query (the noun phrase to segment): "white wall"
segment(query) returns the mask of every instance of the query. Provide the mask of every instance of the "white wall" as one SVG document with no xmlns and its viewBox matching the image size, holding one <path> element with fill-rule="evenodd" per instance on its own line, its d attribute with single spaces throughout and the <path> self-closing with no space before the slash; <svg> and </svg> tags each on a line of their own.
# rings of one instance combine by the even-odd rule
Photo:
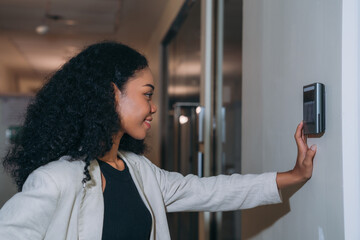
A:
<svg viewBox="0 0 360 240">
<path fill-rule="evenodd" d="M 258 173 L 268 171 L 285 171 L 293 168 L 296 157 L 296 147 L 293 137 L 296 126 L 302 119 L 302 87 L 313 82 L 323 82 L 326 88 L 326 133 L 320 138 L 307 139 L 309 144 L 317 144 L 318 152 L 315 159 L 313 177 L 301 189 L 293 188 L 283 191 L 284 203 L 280 205 L 269 206 L 243 211 L 243 239 L 285 240 L 344 239 L 343 179 L 342 150 L 342 81 L 342 0 L 244 0 L 243 39 L 243 102 L 242 165 L 243 173 Z"/>
<path fill-rule="evenodd" d="M 342 121 L 342 135 L 343 159 L 344 213 L 345 239 L 360 239 L 360 173 L 360 151 L 359 147 L 360 139 L 360 130 L 359 126 L 360 122 L 360 83 L 360 77 L 359 73 L 360 67 L 360 33 L 359 29 L 360 25 L 360 3 L 356 0 L 344 0 L 342 10 L 343 14 L 342 31 Z"/>
</svg>

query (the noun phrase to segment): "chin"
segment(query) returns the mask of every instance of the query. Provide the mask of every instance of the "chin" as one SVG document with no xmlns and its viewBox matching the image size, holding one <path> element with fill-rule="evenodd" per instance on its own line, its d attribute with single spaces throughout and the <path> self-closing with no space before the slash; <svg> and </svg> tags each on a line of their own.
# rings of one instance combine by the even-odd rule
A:
<svg viewBox="0 0 360 240">
<path fill-rule="evenodd" d="M 137 140 L 144 140 L 146 138 L 146 134 L 144 135 L 130 135 L 131 137 Z"/>
<path fill-rule="evenodd" d="M 145 139 L 147 137 L 135 137 L 137 138 L 133 138 L 140 141 Z"/>
</svg>

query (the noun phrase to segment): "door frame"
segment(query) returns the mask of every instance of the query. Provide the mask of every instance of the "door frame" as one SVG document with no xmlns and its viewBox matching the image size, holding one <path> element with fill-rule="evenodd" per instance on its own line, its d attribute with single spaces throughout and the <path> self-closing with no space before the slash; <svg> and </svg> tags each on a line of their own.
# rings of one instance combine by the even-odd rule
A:
<svg viewBox="0 0 360 240">
<path fill-rule="evenodd" d="M 343 171 L 343 193 L 344 215 L 344 223 L 345 239 L 360 239 L 360 230 L 358 227 L 360 224 L 360 154 L 359 150 L 360 140 L 360 129 L 359 125 L 360 119 L 360 73 L 360 33 L 359 29 L 360 25 L 360 5 L 357 0 L 343 0 L 342 5 L 342 100 L 342 149 Z"/>
</svg>

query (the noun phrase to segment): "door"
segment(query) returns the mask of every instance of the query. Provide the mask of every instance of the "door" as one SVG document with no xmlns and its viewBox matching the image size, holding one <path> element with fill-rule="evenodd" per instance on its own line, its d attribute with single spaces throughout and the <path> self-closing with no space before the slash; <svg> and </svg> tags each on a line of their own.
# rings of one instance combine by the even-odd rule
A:
<svg viewBox="0 0 360 240">
<path fill-rule="evenodd" d="M 241 173 L 241 140 L 242 96 L 242 0 L 231 0 L 227 1 L 219 0 L 215 2 L 216 22 L 216 50 L 215 67 L 216 71 L 215 76 L 215 115 L 216 126 L 214 140 L 216 174 L 224 174 Z M 216 213 L 216 225 L 217 239 L 222 240 L 237 240 L 241 238 L 241 212 L 239 211 Z"/>
<path fill-rule="evenodd" d="M 207 176 L 240 172 L 241 140 L 241 29 L 242 1 L 204 1 L 186 1 L 178 16 L 163 43 L 163 54 L 164 98 L 162 99 L 164 111 L 163 122 L 165 122 L 162 146 L 162 166 L 168 170 L 180 172 L 185 175 L 189 173 Z M 240 239 L 240 211 L 219 213 L 172 213 L 168 215 L 169 225 L 172 239 Z M 198 108 L 199 102 L 202 108 Z"/>
<path fill-rule="evenodd" d="M 162 106 L 164 114 L 161 121 L 164 123 L 162 143 L 162 167 L 167 170 L 179 172 L 184 175 L 191 174 L 198 174 L 198 114 L 196 110 L 199 105 L 200 95 L 200 76 L 201 72 L 200 53 L 200 2 L 187 1 L 184 5 L 167 36 L 165 37 L 163 45 L 163 73 L 164 77 Z M 196 212 L 167 213 L 171 238 L 175 240 L 180 240 L 184 239 L 195 240 L 199 239 L 199 214 Z"/>
</svg>

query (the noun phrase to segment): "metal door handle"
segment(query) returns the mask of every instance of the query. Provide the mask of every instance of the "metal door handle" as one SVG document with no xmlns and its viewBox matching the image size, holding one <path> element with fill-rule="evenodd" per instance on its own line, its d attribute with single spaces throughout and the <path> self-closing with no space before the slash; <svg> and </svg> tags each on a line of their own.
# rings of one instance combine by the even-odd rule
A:
<svg viewBox="0 0 360 240">
<path fill-rule="evenodd" d="M 197 157 L 198 161 L 198 175 L 199 177 L 203 177 L 203 154 L 202 152 L 198 152 L 198 159 Z"/>
<path fill-rule="evenodd" d="M 199 110 L 198 117 L 198 142 L 201 143 L 204 141 L 204 122 L 205 110 L 204 112 L 205 108 L 203 106 L 199 106 L 200 112 Z"/>
</svg>

